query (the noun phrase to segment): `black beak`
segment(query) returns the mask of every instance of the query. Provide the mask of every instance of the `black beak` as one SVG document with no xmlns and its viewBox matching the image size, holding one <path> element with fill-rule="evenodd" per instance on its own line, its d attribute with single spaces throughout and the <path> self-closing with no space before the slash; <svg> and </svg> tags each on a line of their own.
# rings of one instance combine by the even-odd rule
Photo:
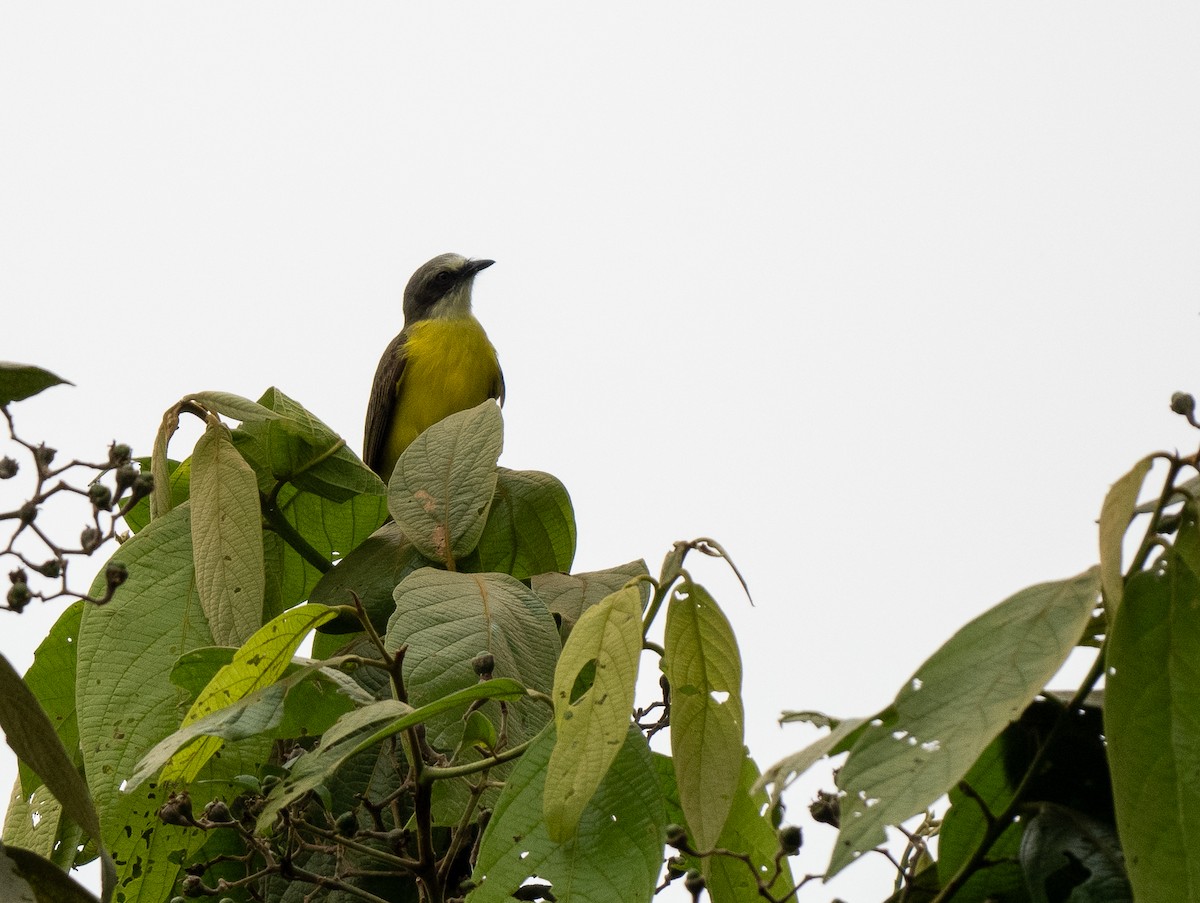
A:
<svg viewBox="0 0 1200 903">
<path fill-rule="evenodd" d="M 475 259 L 467 262 L 461 272 L 464 277 L 474 275 L 480 271 L 494 264 L 495 260 L 485 259 Z"/>
</svg>

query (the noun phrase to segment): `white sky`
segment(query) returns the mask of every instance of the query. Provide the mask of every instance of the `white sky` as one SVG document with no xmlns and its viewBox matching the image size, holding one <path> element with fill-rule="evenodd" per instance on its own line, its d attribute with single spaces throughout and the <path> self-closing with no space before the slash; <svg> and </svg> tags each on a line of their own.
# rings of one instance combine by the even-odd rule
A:
<svg viewBox="0 0 1200 903">
<path fill-rule="evenodd" d="M 7 4 L 0 8 L 0 358 L 38 363 L 77 383 L 14 408 L 23 433 L 77 456 L 99 456 L 114 437 L 148 454 L 161 412 L 186 392 L 219 388 L 252 397 L 276 384 L 359 446 L 368 390 L 379 352 L 401 325 L 400 290 L 416 265 L 447 249 L 499 261 L 476 281 L 476 311 L 500 351 L 508 386 L 505 466 L 552 471 L 571 489 L 579 525 L 579 570 L 646 557 L 654 571 L 673 540 L 709 534 L 727 546 L 752 585 L 752 609 L 717 563 L 694 566 L 733 618 L 746 663 L 748 743 L 762 764 L 805 744 L 811 735 L 773 722 L 785 707 L 868 715 L 960 624 L 1026 584 L 1073 575 L 1096 560 L 1094 523 L 1106 486 L 1146 452 L 1197 441 L 1166 405 L 1174 389 L 1200 389 L 1196 350 L 1200 321 L 1200 8 L 1186 3 L 827 4 L 290 4 Z M 800 901 L 883 899 L 888 871 L 860 864 L 831 887 L 805 889 Z M 23 669 L 56 611 L 7 617 L 0 649 Z M 813 829 L 797 870 L 820 870 L 830 832 Z M 798 817 L 812 786 L 790 797 Z M 20 503 L 5 483 L 0 509 Z"/>
</svg>

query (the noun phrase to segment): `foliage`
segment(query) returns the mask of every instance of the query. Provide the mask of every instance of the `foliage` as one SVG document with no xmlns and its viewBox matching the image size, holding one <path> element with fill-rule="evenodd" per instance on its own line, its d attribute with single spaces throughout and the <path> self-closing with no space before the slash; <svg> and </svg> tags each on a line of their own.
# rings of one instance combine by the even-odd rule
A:
<svg viewBox="0 0 1200 903">
<path fill-rule="evenodd" d="M 0 658 L 0 721 L 23 765 L 3 833 L 16 892 L 32 887 L 40 900 L 91 898 L 61 870 L 101 856 L 105 899 L 160 903 L 178 895 L 238 901 L 644 901 L 673 883 L 718 902 L 791 899 L 810 881 L 842 871 L 864 855 L 886 855 L 896 867 L 893 903 L 1069 903 L 1200 899 L 1200 664 L 1200 481 L 1198 456 L 1149 455 L 1113 485 L 1100 511 L 1098 565 L 1078 575 L 1022 589 L 964 626 L 906 680 L 889 706 L 864 718 L 788 713 L 830 733 L 760 774 L 743 745 L 742 666 L 734 631 L 714 598 L 684 568 L 689 554 L 729 558 L 712 539 L 675 544 L 654 579 L 641 561 L 570 575 L 576 529 L 567 490 L 550 474 L 498 468 L 503 422 L 493 402 L 446 418 L 411 444 L 385 486 L 318 418 L 274 388 L 256 402 L 216 391 L 190 395 L 167 411 L 143 475 L 123 446 L 92 470 L 115 473 L 117 491 L 88 489 L 93 549 L 115 534 L 112 511 L 132 529 L 86 595 L 61 584 L 39 597 L 74 596 L 23 680 Z M 799 774 L 829 757 L 841 759 L 835 791 L 820 793 L 809 814 L 838 832 L 829 866 L 796 881 L 789 866 L 804 844 L 800 826 L 783 824 L 786 791 Z M 0 398 L 13 438 L 34 459 L 35 491 L 8 519 L 44 544 L 56 561 L 90 549 L 60 549 L 28 516 L 59 491 L 46 449 L 16 438 L 8 405 L 62 381 L 40 370 L 13 365 L 0 368 Z M 168 444 L 184 415 L 199 416 L 206 429 L 189 456 L 172 461 Z M 1072 653 L 1092 656 L 1086 678 L 1066 693 L 1046 688 Z M 659 659 L 661 699 L 638 700 L 638 672 L 647 651 Z M 1143 485 L 1157 463 L 1167 470 L 1160 494 L 1139 507 Z M 1172 407 L 1196 426 L 1190 396 L 1175 396 Z M 665 730 L 671 754 L 651 751 L 650 740 Z M 1146 523 L 1139 541 L 1125 535 L 1138 516 Z M 25 574 L 31 559 L 10 542 Z"/>
<path fill-rule="evenodd" d="M 741 662 L 731 628 L 714 600 L 683 568 L 689 553 L 726 557 L 711 540 L 676 544 L 656 581 L 640 561 L 571 576 L 576 533 L 566 488 L 547 473 L 501 469 L 502 417 L 492 402 L 447 418 L 409 446 L 386 487 L 321 421 L 274 388 L 256 402 L 216 391 L 190 395 L 166 412 L 137 498 L 121 512 L 132 532 L 108 564 L 128 577 L 106 597 L 102 577 L 88 599 L 65 611 L 24 682 L 10 674 L 20 711 L 0 710 L 0 722 L 37 740 L 17 750 L 34 767 L 14 795 L 5 836 L 68 868 L 105 849 L 116 869 L 105 881 L 106 898 L 162 902 L 176 895 L 251 900 L 650 899 L 662 872 L 668 811 L 717 899 L 786 899 L 793 886 L 786 859 L 762 810 L 767 798 L 748 792 L 758 772 L 742 745 Z M 662 660 L 664 698 L 637 703 L 637 675 L 647 648 Z M 167 454 L 181 416 L 201 418 L 205 432 L 182 461 Z M 650 753 L 649 737 L 669 728 L 673 705 L 685 728 L 672 733 L 670 757 Z M 736 858 L 708 850 L 719 842 L 739 847 Z M 665 617 L 662 645 L 647 635 Z M 312 658 L 296 655 L 312 635 Z M 44 723 L 25 731 L 30 712 Z M 42 840 L 52 821 L 56 844 Z"/>
</svg>

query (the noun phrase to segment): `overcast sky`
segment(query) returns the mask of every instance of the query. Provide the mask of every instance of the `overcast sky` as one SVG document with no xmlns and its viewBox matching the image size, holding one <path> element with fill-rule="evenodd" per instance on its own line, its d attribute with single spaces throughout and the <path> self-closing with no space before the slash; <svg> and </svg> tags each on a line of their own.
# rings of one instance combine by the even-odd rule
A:
<svg viewBox="0 0 1200 903">
<path fill-rule="evenodd" d="M 653 572 L 674 539 L 714 536 L 732 553 L 754 592 L 752 609 L 717 562 L 694 565 L 733 619 L 744 654 L 748 744 L 764 764 L 812 739 L 773 721 L 787 707 L 865 716 L 884 705 L 918 664 L 968 619 L 1030 583 L 1071 576 L 1096 561 L 1095 521 L 1106 487 L 1147 451 L 1197 443 L 1167 405 L 1172 390 L 1200 388 L 1200 104 L 1200 7 L 1185 3 L 689 4 L 6 4 L 0 8 L 0 358 L 40 364 L 75 382 L 14 408 L 23 433 L 79 457 L 99 457 L 114 437 L 147 455 L 162 411 L 191 390 L 221 389 L 253 397 L 275 384 L 359 446 L 370 381 L 380 352 L 401 325 L 400 291 L 415 266 L 446 250 L 498 261 L 476 280 L 475 309 L 499 350 L 508 386 L 504 466 L 554 472 L 571 490 L 579 526 L 578 570 L 646 557 Z M 887 869 L 859 863 L 830 887 L 805 889 L 800 901 L 869 903 L 887 896 Z M 0 649 L 23 669 L 56 610 L 7 617 Z M 821 870 L 831 833 L 814 828 L 797 870 Z M 798 817 L 815 783 L 788 799 Z M 185 454 L 195 429 L 178 437 L 172 453 Z M 5 483 L 0 509 L 19 503 Z"/>
</svg>

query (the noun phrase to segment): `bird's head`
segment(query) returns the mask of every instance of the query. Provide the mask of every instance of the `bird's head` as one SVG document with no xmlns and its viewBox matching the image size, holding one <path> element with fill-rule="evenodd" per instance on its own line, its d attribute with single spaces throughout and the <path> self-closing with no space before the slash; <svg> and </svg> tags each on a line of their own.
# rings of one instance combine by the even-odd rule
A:
<svg viewBox="0 0 1200 903">
<path fill-rule="evenodd" d="M 470 259 L 456 253 L 446 253 L 433 258 L 417 269 L 409 280 L 404 292 L 403 310 L 406 324 L 428 319 L 466 317 L 471 313 L 471 293 L 474 276 L 481 270 L 493 264 L 493 259 Z"/>
</svg>

